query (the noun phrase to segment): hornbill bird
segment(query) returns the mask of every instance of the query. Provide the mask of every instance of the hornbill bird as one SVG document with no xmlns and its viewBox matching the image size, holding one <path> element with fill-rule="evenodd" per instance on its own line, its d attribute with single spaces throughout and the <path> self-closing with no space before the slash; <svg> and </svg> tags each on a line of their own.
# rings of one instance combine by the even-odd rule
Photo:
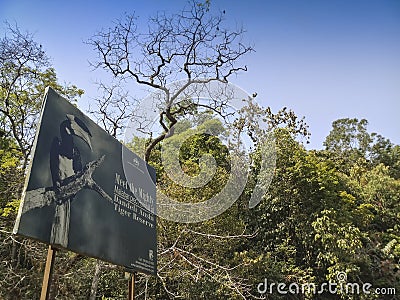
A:
<svg viewBox="0 0 400 300">
<path fill-rule="evenodd" d="M 60 138 L 56 137 L 53 140 L 50 153 L 50 167 L 54 189 L 57 195 L 63 180 L 74 175 L 82 170 L 83 167 L 79 150 L 74 143 L 73 136 L 79 137 L 92 149 L 90 138 L 92 136 L 89 130 L 82 120 L 73 115 L 67 114 L 65 119 L 60 125 Z M 56 201 L 55 214 L 52 226 L 50 241 L 53 244 L 57 244 L 67 248 L 70 217 L 70 204 L 72 198 L 69 199 L 61 201 Z"/>
</svg>

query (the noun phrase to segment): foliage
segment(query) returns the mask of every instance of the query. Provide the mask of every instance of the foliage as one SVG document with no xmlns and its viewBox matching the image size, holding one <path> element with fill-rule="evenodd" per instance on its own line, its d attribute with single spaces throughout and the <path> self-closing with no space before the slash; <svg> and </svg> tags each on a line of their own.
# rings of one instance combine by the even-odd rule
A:
<svg viewBox="0 0 400 300">
<path fill-rule="evenodd" d="M 392 143 L 387 139 L 376 133 L 369 133 L 367 129 L 368 121 L 364 119 L 360 120 L 356 119 L 345 118 L 339 119 L 333 122 L 331 131 L 325 140 L 324 145 L 334 159 L 338 160 L 338 165 L 344 172 L 348 173 L 349 169 L 343 169 L 352 165 L 352 163 L 363 163 L 375 166 L 381 163 L 389 167 L 391 175 L 395 178 L 399 178 L 400 171 L 398 163 L 400 158 L 399 146 Z"/>
<path fill-rule="evenodd" d="M 73 100 L 83 94 L 83 91 L 72 85 L 62 86 L 58 84 L 56 74 L 54 68 L 50 67 L 49 61 L 41 45 L 37 44 L 30 33 L 24 33 L 16 26 L 13 27 L 7 24 L 6 36 L 0 40 L 0 110 L 1 114 L 0 121 L 0 127 L 4 135 L 12 138 L 23 155 L 22 168 L 26 167 L 32 143 L 35 128 L 39 117 L 39 113 L 41 105 L 41 99 L 47 86 L 51 86 L 56 91 L 70 99 Z"/>
</svg>

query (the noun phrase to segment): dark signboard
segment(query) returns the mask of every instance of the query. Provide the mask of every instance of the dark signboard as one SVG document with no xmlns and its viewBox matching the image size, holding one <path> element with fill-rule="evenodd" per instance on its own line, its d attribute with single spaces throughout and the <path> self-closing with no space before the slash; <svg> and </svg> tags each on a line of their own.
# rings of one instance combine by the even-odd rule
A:
<svg viewBox="0 0 400 300">
<path fill-rule="evenodd" d="M 44 100 L 41 118 L 33 149 L 31 165 L 28 171 L 24 192 L 15 226 L 14 233 L 89 256 L 98 258 L 125 267 L 129 270 L 152 274 L 156 273 L 157 258 L 156 251 L 156 221 L 155 212 L 156 202 L 155 171 L 143 160 L 107 133 L 70 103 L 48 87 Z"/>
</svg>

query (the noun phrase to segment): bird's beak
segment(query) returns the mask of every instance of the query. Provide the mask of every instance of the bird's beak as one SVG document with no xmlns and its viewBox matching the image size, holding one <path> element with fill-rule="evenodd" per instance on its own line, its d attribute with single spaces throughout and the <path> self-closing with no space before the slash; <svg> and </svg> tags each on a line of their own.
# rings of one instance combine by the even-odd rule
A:
<svg viewBox="0 0 400 300">
<path fill-rule="evenodd" d="M 67 115 L 68 120 L 69 119 L 71 123 L 71 127 L 74 135 L 80 138 L 85 142 L 87 143 L 87 144 L 90 148 L 92 151 L 91 139 L 90 141 L 91 135 L 91 134 L 85 124 L 81 121 L 72 115 Z"/>
<path fill-rule="evenodd" d="M 75 129 L 74 130 L 74 135 L 75 135 L 80 138 L 87 143 L 91 150 L 92 150 L 92 147 L 89 133 L 88 133 L 85 131 L 80 127 L 79 127 Z"/>
</svg>

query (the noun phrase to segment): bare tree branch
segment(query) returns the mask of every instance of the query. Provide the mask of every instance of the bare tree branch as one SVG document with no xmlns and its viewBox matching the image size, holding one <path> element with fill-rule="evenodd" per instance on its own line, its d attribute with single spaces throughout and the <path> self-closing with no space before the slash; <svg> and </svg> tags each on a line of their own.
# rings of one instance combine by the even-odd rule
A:
<svg viewBox="0 0 400 300">
<path fill-rule="evenodd" d="M 219 101 L 210 102 L 206 105 L 198 101 L 193 101 L 191 105 L 179 105 L 181 96 L 192 86 L 213 81 L 227 82 L 230 76 L 241 71 L 247 71 L 247 67 L 239 65 L 240 59 L 249 52 L 254 51 L 252 47 L 244 44 L 242 39 L 245 32 L 243 28 L 232 30 L 224 28 L 224 13 L 213 15 L 210 11 L 209 3 L 200 3 L 192 0 L 189 7 L 184 8 L 177 14 L 168 15 L 164 13 L 160 13 L 149 19 L 148 31 L 139 31 L 134 14 L 126 15 L 124 19 L 117 20 L 112 28 L 98 32 L 88 42 L 97 51 L 98 59 L 91 64 L 96 68 L 101 68 L 110 72 L 116 77 L 126 79 L 130 78 L 135 83 L 155 90 L 160 92 L 159 102 L 161 109 L 159 122 L 164 130 L 148 144 L 145 155 L 145 160 L 149 159 L 152 149 L 167 136 L 180 117 L 197 107 L 207 108 L 221 115 L 226 103 Z M 171 83 L 181 80 L 181 85 L 177 87 L 171 87 Z"/>
<path fill-rule="evenodd" d="M 123 89 L 120 82 L 114 83 L 109 86 L 102 82 L 98 83 L 98 88 L 101 94 L 100 96 L 94 99 L 95 105 L 89 107 L 89 111 L 97 120 L 103 129 L 107 131 L 112 137 L 118 137 L 122 132 L 126 126 L 126 122 L 131 116 L 134 100 L 130 97 L 128 92 Z"/>
</svg>

